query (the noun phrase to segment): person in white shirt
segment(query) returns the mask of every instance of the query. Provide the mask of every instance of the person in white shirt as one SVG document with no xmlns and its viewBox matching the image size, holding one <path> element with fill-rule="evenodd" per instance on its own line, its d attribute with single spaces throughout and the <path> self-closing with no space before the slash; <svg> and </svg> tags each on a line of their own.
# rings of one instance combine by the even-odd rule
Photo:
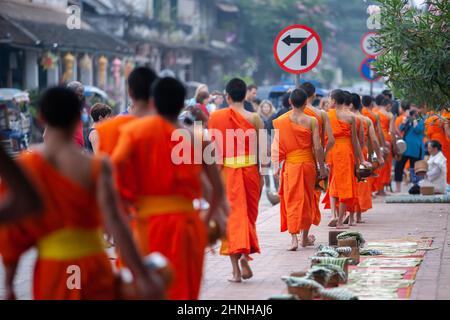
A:
<svg viewBox="0 0 450 320">
<path fill-rule="evenodd" d="M 421 181 L 420 185 L 434 186 L 436 194 L 446 194 L 446 187 L 447 165 L 446 167 L 447 160 L 442 152 L 442 148 L 441 144 L 437 141 L 433 140 L 428 143 L 428 151 L 430 155 L 428 162 L 428 169 L 425 180 Z"/>
</svg>

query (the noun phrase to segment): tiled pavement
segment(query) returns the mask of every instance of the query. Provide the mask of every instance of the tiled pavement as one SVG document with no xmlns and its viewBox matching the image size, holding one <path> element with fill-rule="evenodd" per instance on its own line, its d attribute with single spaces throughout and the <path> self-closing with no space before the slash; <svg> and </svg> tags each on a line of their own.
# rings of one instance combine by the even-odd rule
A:
<svg viewBox="0 0 450 320">
<path fill-rule="evenodd" d="M 450 229 L 450 204 L 384 204 L 380 199 L 375 202 L 374 209 L 364 216 L 368 223 L 354 228 L 362 232 L 367 240 L 375 240 L 411 237 L 415 238 L 426 237 L 434 237 L 434 245 L 439 249 L 428 252 L 417 276 L 417 281 L 412 294 L 412 299 L 450 299 Z M 297 252 L 290 252 L 286 250 L 290 243 L 289 235 L 279 233 L 279 208 L 270 206 L 263 195 L 258 222 L 258 231 L 262 253 L 254 256 L 252 266 L 256 276 L 249 281 L 239 284 L 228 283 L 227 279 L 230 274 L 230 266 L 228 258 L 208 251 L 205 266 L 205 271 L 201 299 L 235 299 L 239 300 L 254 299 L 266 299 L 271 295 L 283 293 L 285 286 L 280 278 L 294 271 L 306 270 L 309 266 L 308 258 L 314 254 L 314 248 L 301 249 Z M 30 299 L 31 277 L 34 259 L 34 252 L 30 252 L 22 259 L 16 283 L 18 298 L 23 299 Z M 330 213 L 326 210 L 323 214 L 323 221 L 321 227 L 313 227 L 312 232 L 317 237 L 317 245 L 328 243 L 328 228 L 326 224 L 330 217 Z M 3 270 L 0 265 L 0 298 L 2 295 Z"/>
<path fill-rule="evenodd" d="M 433 237 L 438 249 L 428 252 L 417 276 L 417 281 L 412 294 L 412 299 L 450 299 L 450 231 L 450 204 L 386 204 L 380 199 L 376 199 L 373 210 L 365 215 L 366 223 L 352 229 L 361 231 L 367 240 L 398 239 L 408 237 L 414 238 Z M 279 206 L 271 207 L 263 199 L 257 227 L 262 251 L 260 255 L 254 255 L 254 260 L 251 264 L 255 275 L 253 279 L 240 284 L 227 283 L 231 268 L 228 258 L 209 252 L 206 259 L 205 273 L 201 298 L 206 300 L 213 299 L 266 299 L 272 295 L 284 293 L 285 286 L 280 278 L 294 271 L 301 271 L 309 268 L 309 259 L 314 253 L 314 248 L 302 249 L 297 252 L 290 252 L 286 250 L 290 243 L 290 235 L 279 233 Z M 323 220 L 320 227 L 313 227 L 312 232 L 317 238 L 317 245 L 327 243 L 329 229 L 326 225 L 331 215 L 328 210 L 323 213 Z"/>
</svg>

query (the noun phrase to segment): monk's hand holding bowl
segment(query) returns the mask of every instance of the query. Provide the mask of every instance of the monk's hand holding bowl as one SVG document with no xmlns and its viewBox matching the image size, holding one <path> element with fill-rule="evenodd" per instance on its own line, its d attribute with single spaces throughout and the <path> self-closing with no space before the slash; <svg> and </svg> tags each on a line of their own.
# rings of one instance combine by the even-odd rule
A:
<svg viewBox="0 0 450 320">
<path fill-rule="evenodd" d="M 371 163 L 367 161 L 363 161 L 362 163 L 361 161 L 361 165 L 365 168 L 372 168 L 372 164 Z"/>
</svg>

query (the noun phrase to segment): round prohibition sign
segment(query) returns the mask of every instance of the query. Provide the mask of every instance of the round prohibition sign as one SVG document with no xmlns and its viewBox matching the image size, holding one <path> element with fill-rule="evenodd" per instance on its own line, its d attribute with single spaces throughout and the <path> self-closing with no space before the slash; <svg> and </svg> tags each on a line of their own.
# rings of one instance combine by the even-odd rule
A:
<svg viewBox="0 0 450 320">
<path fill-rule="evenodd" d="M 363 53 L 370 57 L 375 57 L 381 54 L 382 50 L 379 48 L 373 43 L 374 39 L 379 37 L 381 35 L 377 32 L 372 31 L 364 34 L 360 42 L 360 46 Z"/>
<path fill-rule="evenodd" d="M 322 43 L 318 34 L 310 27 L 303 25 L 292 25 L 282 30 L 278 35 L 274 43 L 274 48 L 273 48 L 275 60 L 282 69 L 289 73 L 296 74 L 300 74 L 308 72 L 317 66 L 322 56 Z"/>
</svg>

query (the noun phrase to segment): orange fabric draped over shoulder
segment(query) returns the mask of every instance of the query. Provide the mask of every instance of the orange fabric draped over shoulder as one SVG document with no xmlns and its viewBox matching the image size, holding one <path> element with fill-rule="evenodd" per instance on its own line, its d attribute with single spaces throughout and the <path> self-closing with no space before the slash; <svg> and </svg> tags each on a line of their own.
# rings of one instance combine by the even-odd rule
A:
<svg viewBox="0 0 450 320">
<path fill-rule="evenodd" d="M 120 134 L 120 130 L 123 126 L 137 118 L 132 115 L 119 115 L 114 118 L 106 120 L 99 124 L 96 129 L 99 137 L 99 153 L 105 153 L 109 156 L 112 156 L 114 151 L 117 146 L 119 140 Z M 124 186 L 133 184 L 133 181 L 129 181 L 132 177 L 122 174 L 116 174 L 116 182 L 118 186 L 118 189 L 122 197 L 127 200 L 132 200 L 133 196 L 132 192 L 124 187 Z M 119 168 L 115 168 L 117 173 L 119 170 L 123 170 L 128 171 L 128 169 Z M 118 180 L 122 179 L 123 181 Z"/>
<path fill-rule="evenodd" d="M 222 170 L 225 181 L 227 198 L 230 204 L 230 211 L 227 229 L 227 241 L 223 242 L 221 254 L 247 254 L 260 253 L 260 249 L 256 229 L 256 223 L 258 215 L 258 207 L 261 194 L 261 183 L 258 165 L 256 161 L 257 151 L 257 133 L 255 125 L 248 120 L 238 112 L 231 108 L 227 108 L 212 113 L 208 124 L 211 136 L 217 147 L 218 159 L 224 164 Z M 246 136 L 239 135 L 239 131 L 247 132 Z M 233 166 L 232 163 L 240 163 L 241 165 Z M 229 137 L 234 134 L 234 138 Z"/>
<path fill-rule="evenodd" d="M 351 206 L 355 204 L 357 200 L 357 187 L 356 178 L 354 174 L 355 164 L 355 159 L 351 136 L 351 124 L 339 120 L 335 109 L 331 109 L 328 113 L 334 137 L 335 137 L 336 143 L 334 147 L 330 152 L 331 170 L 329 188 L 329 196 L 338 199 L 338 202 Z"/>
<path fill-rule="evenodd" d="M 166 256 L 172 265 L 175 273 L 175 279 L 168 293 L 168 298 L 174 300 L 191 300 L 198 299 L 203 269 L 204 253 L 206 246 L 206 228 L 198 213 L 193 207 L 193 200 L 201 198 L 201 186 L 200 177 L 202 169 L 202 164 L 194 164 L 192 137 L 189 133 L 181 136 L 180 140 L 172 141 L 173 133 L 178 128 L 160 116 L 148 116 L 134 121 L 122 127 L 119 142 L 113 154 L 113 161 L 117 167 L 126 169 L 118 172 L 132 177 L 133 184 L 125 187 L 133 193 L 137 209 L 136 226 L 136 236 L 141 252 L 144 256 L 154 252 L 159 252 Z M 175 151 L 181 146 L 179 154 Z M 186 161 L 177 161 L 181 159 Z"/>
<path fill-rule="evenodd" d="M 428 141 L 435 140 L 439 142 L 442 146 L 442 151 L 445 157 L 448 159 L 447 164 L 447 184 L 450 184 L 450 142 L 446 135 L 442 122 L 446 116 L 445 115 L 447 114 L 443 113 L 441 115 L 437 115 L 433 113 L 428 116 L 425 122 L 425 131 Z M 448 114 L 446 118 L 449 118 Z"/>
<path fill-rule="evenodd" d="M 309 230 L 312 224 L 319 225 L 321 218 L 317 200 L 315 196 L 316 167 L 314 162 L 313 149 L 312 133 L 311 129 L 304 128 L 292 122 L 289 116 L 274 121 L 274 128 L 279 130 L 279 139 L 275 138 L 272 147 L 272 156 L 274 165 L 278 165 L 279 162 L 284 162 L 281 172 L 280 197 L 281 232 L 289 231 L 292 234 L 298 234 L 302 231 Z"/>
<path fill-rule="evenodd" d="M 102 239 L 103 231 L 103 222 L 97 206 L 95 185 L 89 190 L 63 176 L 44 159 L 42 155 L 33 152 L 21 155 L 18 160 L 37 188 L 44 202 L 44 208 L 40 214 L 9 224 L 0 226 L 0 251 L 5 265 L 10 265 L 16 263 L 24 252 L 33 247 L 37 247 L 38 255 L 33 278 L 33 297 L 37 300 L 108 300 L 117 298 L 116 278 L 113 273 L 112 266 L 104 250 Z M 81 289 L 69 289 L 67 284 L 71 273 L 70 266 L 78 266 L 81 278 Z M 97 181 L 101 160 L 95 157 L 92 163 L 92 175 L 93 181 Z"/>
<path fill-rule="evenodd" d="M 324 120 L 321 116 L 317 115 L 315 111 L 309 106 L 308 106 L 304 109 L 304 113 L 309 116 L 314 117 L 317 121 L 318 128 L 319 130 L 319 134 L 322 146 L 323 147 L 325 147 L 327 139 L 327 137 L 325 137 Z M 315 201 L 317 202 L 317 206 L 314 207 L 314 210 L 318 210 L 319 211 L 314 214 L 319 216 L 321 216 L 319 203 L 320 205 L 320 199 L 322 194 L 322 190 L 318 189 L 315 188 L 314 193 Z M 320 182 L 321 186 L 324 187 L 323 182 Z"/>
<path fill-rule="evenodd" d="M 372 195 L 371 191 L 372 191 L 371 183 L 368 181 L 357 182 L 357 187 L 358 201 L 356 207 L 356 212 L 366 212 L 372 208 Z M 370 120 L 366 120 L 368 121 L 363 121 L 364 129 L 364 140 L 365 144 L 362 149 L 363 154 L 366 161 L 368 160 L 368 148 L 367 146 L 370 138 L 369 134 L 369 130 Z"/>
</svg>

